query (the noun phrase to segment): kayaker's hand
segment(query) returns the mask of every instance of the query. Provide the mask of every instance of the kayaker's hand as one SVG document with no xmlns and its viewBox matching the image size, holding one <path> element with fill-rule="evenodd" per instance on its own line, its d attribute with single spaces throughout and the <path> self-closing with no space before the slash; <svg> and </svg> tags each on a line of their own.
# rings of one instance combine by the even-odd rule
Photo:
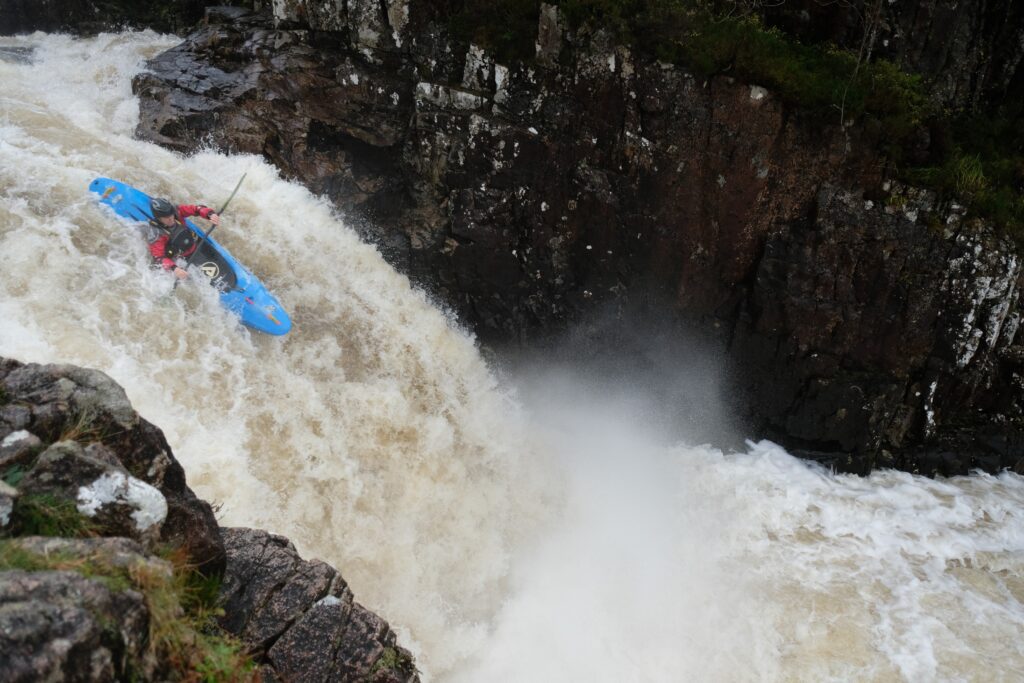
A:
<svg viewBox="0 0 1024 683">
<path fill-rule="evenodd" d="M 179 279 L 184 279 L 188 277 L 188 272 L 180 267 L 175 267 L 174 272 L 175 276 Z"/>
<path fill-rule="evenodd" d="M 208 216 L 208 220 L 215 225 L 219 225 L 220 221 L 219 214 L 215 213 L 216 212 L 211 212 Z"/>
</svg>

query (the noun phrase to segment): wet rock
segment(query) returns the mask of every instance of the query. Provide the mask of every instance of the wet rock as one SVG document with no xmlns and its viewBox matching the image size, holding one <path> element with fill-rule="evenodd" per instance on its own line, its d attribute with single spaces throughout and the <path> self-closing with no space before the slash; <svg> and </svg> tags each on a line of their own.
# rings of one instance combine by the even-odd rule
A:
<svg viewBox="0 0 1024 683">
<path fill-rule="evenodd" d="M 56 31 L 93 34 L 103 31 L 117 31 L 129 27 L 138 29 L 149 28 L 164 32 L 172 32 L 193 25 L 201 18 L 205 3 L 201 0 L 173 0 L 157 2 L 142 0 L 0 0 L 0 35 L 5 35 L 38 31 L 52 32 Z"/>
<path fill-rule="evenodd" d="M 817 450 L 858 454 L 844 469 L 864 472 L 877 464 L 933 474 L 964 473 L 977 466 L 996 470 L 1014 465 L 1019 455 L 992 459 L 993 450 L 962 442 L 954 459 L 941 443 L 974 413 L 980 426 L 1000 421 L 1012 432 L 1015 428 L 1006 420 L 1018 412 L 1011 402 L 1000 411 L 988 409 L 994 402 L 1019 400 L 1019 389 L 997 385 L 1004 349 L 1011 349 L 1016 335 L 1021 270 L 1013 247 L 990 231 L 960 222 L 949 223 L 943 233 L 930 226 L 921 214 L 931 207 L 927 196 L 895 207 L 865 200 L 863 196 L 826 185 L 818 195 L 814 217 L 789 226 L 769 240 L 733 337 L 734 355 L 746 359 L 743 390 L 751 392 L 749 404 L 763 406 L 768 434 Z M 936 452 L 920 446 L 934 442 Z"/>
<path fill-rule="evenodd" d="M 270 18 L 253 15 L 230 26 L 208 27 L 153 61 L 135 83 L 142 107 L 138 136 L 186 151 L 209 139 L 226 149 L 262 154 L 286 173 L 332 199 L 384 255 L 470 324 L 485 344 L 542 343 L 549 334 L 608 310 L 641 310 L 707 334 L 729 359 L 737 385 L 729 389 L 750 433 L 767 435 L 806 453 L 834 453 L 847 470 L 865 471 L 878 464 L 916 469 L 920 453 L 937 446 L 955 426 L 1021 423 L 1024 392 L 1012 348 L 1020 316 L 1018 250 L 983 226 L 965 223 L 962 208 L 940 205 L 933 194 L 886 183 L 870 132 L 791 109 L 769 89 L 722 75 L 704 78 L 617 46 L 608 31 L 566 31 L 552 7 L 540 13 L 537 63 L 502 64 L 475 45 L 457 45 L 413 3 L 407 28 L 417 39 L 370 51 L 355 38 L 324 41 L 301 31 L 270 30 Z M 952 469 L 1013 465 L 973 445 Z"/>
<path fill-rule="evenodd" d="M 99 538 L 18 537 L 0 540 L 0 679 L 7 681 L 66 680 L 71 681 L 168 680 L 182 663 L 163 661 L 176 655 L 162 645 L 154 645 L 147 602 L 135 587 L 173 579 L 174 566 L 151 555 L 158 540 L 186 550 L 192 559 L 207 557 L 204 572 L 217 571 L 215 552 L 228 562 L 222 585 L 225 629 L 243 639 L 255 655 L 263 680 L 365 681 L 402 683 L 419 680 L 410 654 L 399 646 L 387 623 L 358 605 L 338 571 L 320 561 L 303 561 L 287 539 L 248 529 L 224 529 L 229 555 L 207 504 L 194 499 L 158 430 L 137 416 L 117 385 L 104 374 L 70 366 L 37 366 L 0 358 L 0 404 L 25 407 L 25 424 L 44 438 L 6 426 L 0 449 L 25 470 L 4 470 L 17 489 L 0 480 L 0 528 L 7 537 L 32 527 L 19 498 L 42 500 L 56 511 L 53 500 L 70 502 L 94 520 Z M 172 534 L 167 533 L 172 511 L 161 491 L 177 499 L 179 520 Z"/>
<path fill-rule="evenodd" d="M 240 637 L 264 666 L 268 680 L 353 681 L 418 681 L 410 654 L 396 645 L 395 636 L 386 623 L 355 602 L 351 592 L 337 571 L 320 561 L 303 561 L 288 540 L 262 531 L 240 528 L 223 529 L 228 561 L 221 592 L 225 611 L 221 624 L 228 631 Z"/>
<path fill-rule="evenodd" d="M 207 571 L 218 572 L 223 568 L 224 555 L 217 524 L 209 504 L 198 499 L 187 485 L 182 467 L 173 457 L 161 431 L 135 413 L 122 388 L 102 372 L 65 365 L 25 365 L 11 359 L 0 359 L 0 444 L 22 429 L 33 433 L 44 445 L 64 441 L 31 463 L 32 473 L 21 486 L 41 492 L 60 492 L 99 515 L 112 532 L 143 538 L 158 531 L 161 541 L 185 547 L 194 561 Z M 35 446 L 18 457 L 25 470 L 40 447 Z M 162 514 L 161 496 L 166 502 L 166 518 L 157 523 Z M 87 489 L 83 499 L 79 495 L 82 488 Z M 8 446 L 22 442 L 20 436 Z"/>
<path fill-rule="evenodd" d="M 142 595 L 133 591 L 115 591 L 98 579 L 90 579 L 72 571 L 46 571 L 32 572 L 13 570 L 0 572 L 0 671 L 5 681 L 105 681 L 124 680 L 128 673 L 124 668 L 125 655 L 142 658 L 148 635 L 148 612 Z"/>
</svg>

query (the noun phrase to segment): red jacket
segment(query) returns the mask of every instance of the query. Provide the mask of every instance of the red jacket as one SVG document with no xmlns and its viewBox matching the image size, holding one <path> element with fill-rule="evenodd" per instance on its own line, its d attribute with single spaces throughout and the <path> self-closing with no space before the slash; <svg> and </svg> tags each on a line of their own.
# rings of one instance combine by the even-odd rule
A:
<svg viewBox="0 0 1024 683">
<path fill-rule="evenodd" d="M 176 219 L 178 225 L 168 231 L 164 228 L 159 236 L 149 244 L 149 250 L 154 260 L 166 270 L 173 270 L 176 266 L 176 262 L 168 256 L 167 251 L 168 244 L 175 231 L 181 229 L 188 229 L 183 222 L 185 218 L 197 215 L 203 218 L 208 218 L 210 214 L 215 213 L 214 209 L 200 205 L 178 205 Z M 193 245 L 178 256 L 188 257 L 195 251 L 197 244 Z"/>
</svg>

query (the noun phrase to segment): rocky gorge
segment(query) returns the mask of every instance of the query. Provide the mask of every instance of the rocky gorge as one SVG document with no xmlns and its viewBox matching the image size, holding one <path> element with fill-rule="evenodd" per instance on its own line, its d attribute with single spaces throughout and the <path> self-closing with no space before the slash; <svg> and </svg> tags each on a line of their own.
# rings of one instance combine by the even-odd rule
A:
<svg viewBox="0 0 1024 683">
<path fill-rule="evenodd" d="M 405 0 L 381 3 L 293 1 L 207 9 L 204 21 L 178 46 L 152 60 L 134 84 L 142 108 L 137 135 L 185 153 L 207 147 L 262 155 L 335 205 L 396 266 L 453 311 L 489 345 L 534 344 L 609 311 L 638 311 L 704 337 L 729 364 L 734 407 L 748 433 L 765 435 L 838 469 L 860 472 L 889 466 L 932 475 L 1021 467 L 1021 348 L 1018 339 L 1020 269 L 1017 243 L 950 197 L 900 182 L 882 149 L 886 131 L 873 124 L 809 111 L 764 84 L 725 72 L 703 74 L 618 43 L 613 33 L 588 24 L 573 26 L 557 5 L 539 5 L 531 57 L 502 60 L 451 28 L 458 7 Z M 933 100 L 951 109 L 993 106 L 1019 95 L 1022 24 L 1012 2 L 976 8 L 935 0 L 888 7 L 878 2 L 831 9 L 794 2 L 760 10 L 764 21 L 800 37 L 888 58 L 927 79 Z M 9 3 L 10 31 L 48 25 L 44 9 Z M 941 131 L 917 127 L 908 153 L 925 159 L 944 144 Z M 186 24 L 200 11 L 188 2 L 166 8 Z M 94 30 L 104 22 L 83 21 L 67 9 L 71 29 Z"/>
<path fill-rule="evenodd" d="M 992 677 L 1014 670 L 1019 627 L 1020 476 L 943 478 L 972 470 L 1021 471 L 1020 239 L 955 193 L 907 180 L 881 122 L 868 114 L 803 106 L 785 86 L 733 65 L 706 70 L 621 38 L 613 29 L 573 19 L 575 3 L 535 4 L 527 56 L 486 35 L 467 37 L 460 2 L 286 0 L 205 9 L 196 2 L 135 3 L 129 18 L 118 0 L 0 1 L 0 31 L 178 29 L 184 39 L 152 34 L 108 34 L 93 42 L 52 35 L 11 41 L 28 87 L 7 94 L 28 101 L 41 73 L 97 62 L 74 87 L 70 116 L 41 117 L 43 104 L 27 101 L 0 136 L 6 164 L 75 208 L 66 211 L 10 174 L 0 234 L 9 258 L 51 257 L 33 279 L 7 275 L 0 340 L 22 359 L 62 357 L 115 374 L 136 402 L 100 371 L 0 359 L 0 679 L 417 681 L 413 647 L 427 676 L 458 680 L 681 678 L 826 678 L 883 660 L 877 676 L 910 679 Z M 384 277 L 300 281 L 306 258 L 332 229 L 344 232 L 343 248 L 322 250 L 317 266 L 359 243 L 328 210 L 327 203 L 501 359 L 521 350 L 556 356 L 563 331 L 586 341 L 571 353 L 664 346 L 655 373 L 703 352 L 728 367 L 726 393 L 745 437 L 776 440 L 794 454 L 867 477 L 835 476 L 797 462 L 772 443 L 663 451 L 593 424 L 617 421 L 600 412 L 568 450 L 567 496 L 528 486 L 512 463 L 541 429 L 501 431 L 513 411 L 471 342 L 415 291 L 409 298 L 435 316 L 427 326 L 404 301 L 394 316 L 371 295 L 409 287 L 383 263 Z M 271 341 L 192 322 L 204 310 L 198 287 L 156 309 L 142 244 L 110 242 L 108 218 L 81 197 L 86 175 L 147 178 L 200 200 L 208 177 L 249 163 L 256 204 L 282 199 L 279 231 L 306 220 L 276 278 L 305 316 L 295 336 Z M 878 56 L 926 78 L 935 107 L 972 110 L 1020 96 L 1021 22 L 1015 3 L 723 3 L 757 9 L 756 30 Z M 901 133 L 902 153 L 926 165 L 951 144 L 942 125 L 930 120 Z M 527 553 L 540 512 L 570 521 L 540 535 L 552 556 Z M 310 299 L 350 287 L 370 295 L 352 307 L 314 306 Z M 90 89 L 113 84 L 116 106 L 89 107 Z M 554 481 L 552 448 L 525 470 Z M 317 195 L 280 180 L 268 163 L 208 150 L 256 154 Z M 210 374 L 209 386 L 171 375 L 186 365 Z M 467 352 L 431 365 L 457 335 Z M 89 118 L 88 133 L 74 146 L 64 131 Z M 624 661 L 601 659 L 609 642 L 619 642 Z M 729 668 L 687 668 L 725 654 Z M 584 384 L 559 401 L 587 405 Z M 134 41 L 145 43 L 108 62 L 99 59 Z M 74 277 L 83 263 L 96 272 L 89 284 Z M 356 598 L 388 615 L 400 635 Z M 353 257 L 339 272 L 370 268 Z M 264 248 L 260 272 L 279 254 Z M 523 30 L 511 14 L 507 34 Z"/>
<path fill-rule="evenodd" d="M 101 372 L 70 366 L 24 364 L 0 358 L 0 678 L 6 681 L 223 680 L 296 680 L 402 682 L 419 680 L 410 654 L 399 646 L 388 624 L 358 604 L 340 573 L 323 562 L 303 560 L 286 539 L 253 529 L 219 527 L 210 504 L 194 496 L 161 431 L 134 412 L 122 388 Z"/>
<path fill-rule="evenodd" d="M 804 455 L 849 472 L 889 466 L 932 475 L 1020 467 L 1019 257 L 1017 244 L 949 198 L 895 180 L 881 153 L 878 129 L 804 111 L 762 85 L 722 73 L 703 76 L 619 45 L 607 31 L 570 28 L 556 5 L 541 6 L 533 59 L 504 63 L 475 43 L 459 43 L 446 27 L 443 10 L 418 2 L 332 4 L 312 1 L 276 3 L 260 13 L 234 7 L 208 10 L 207 20 L 179 46 L 153 59 L 134 84 L 142 106 L 138 136 L 186 153 L 206 146 L 263 155 L 290 176 L 330 199 L 393 263 L 453 310 L 488 344 L 531 343 L 610 307 L 673 320 L 708 337 L 733 368 L 731 392 L 744 424 Z M 965 34 L 981 40 L 992 21 L 933 2 L 919 2 L 917 22 L 931 15 L 926 32 L 899 28 L 907 12 L 878 23 L 877 50 L 895 51 L 914 67 L 943 35 L 945 55 L 968 71 L 940 71 L 949 87 L 932 91 L 936 99 L 957 105 L 1004 95 L 1018 80 L 1019 51 L 993 50 L 986 61 Z M 936 142 L 924 132 L 915 154 L 927 155 Z M 998 30 L 1021 32 L 1010 13 Z"/>
</svg>

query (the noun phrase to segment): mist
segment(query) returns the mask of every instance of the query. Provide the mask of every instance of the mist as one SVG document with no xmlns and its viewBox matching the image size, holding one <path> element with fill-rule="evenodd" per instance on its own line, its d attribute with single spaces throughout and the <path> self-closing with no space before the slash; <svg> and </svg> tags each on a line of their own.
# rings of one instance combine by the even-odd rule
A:
<svg viewBox="0 0 1024 683">
<path fill-rule="evenodd" d="M 32 48 L 30 61 L 0 62 L 0 251 L 9 266 L 0 273 L 0 354 L 28 362 L 69 362 L 103 370 L 122 385 L 139 413 L 162 429 L 196 493 L 219 506 L 221 524 L 261 527 L 289 537 L 306 559 L 320 558 L 339 568 L 360 602 L 385 617 L 432 681 L 933 680 L 1024 678 L 1024 478 L 1010 474 L 934 480 L 884 470 L 863 478 L 833 474 L 792 457 L 774 443 L 750 441 L 731 411 L 735 380 L 712 344 L 676 327 L 613 316 L 584 322 L 562 339 L 488 364 L 474 339 L 357 236 L 325 200 L 286 180 L 262 158 L 207 151 L 185 157 L 132 138 L 139 111 L 129 83 L 147 59 L 176 41 L 147 31 L 80 39 L 42 34 L 3 40 L 8 48 Z M 243 172 L 248 174 L 217 239 L 266 283 L 294 318 L 295 329 L 283 340 L 253 334 L 219 305 L 214 291 L 189 283 L 169 298 L 169 278 L 150 269 L 144 242 L 88 195 L 88 181 L 103 174 L 179 201 L 223 201 Z"/>
</svg>

